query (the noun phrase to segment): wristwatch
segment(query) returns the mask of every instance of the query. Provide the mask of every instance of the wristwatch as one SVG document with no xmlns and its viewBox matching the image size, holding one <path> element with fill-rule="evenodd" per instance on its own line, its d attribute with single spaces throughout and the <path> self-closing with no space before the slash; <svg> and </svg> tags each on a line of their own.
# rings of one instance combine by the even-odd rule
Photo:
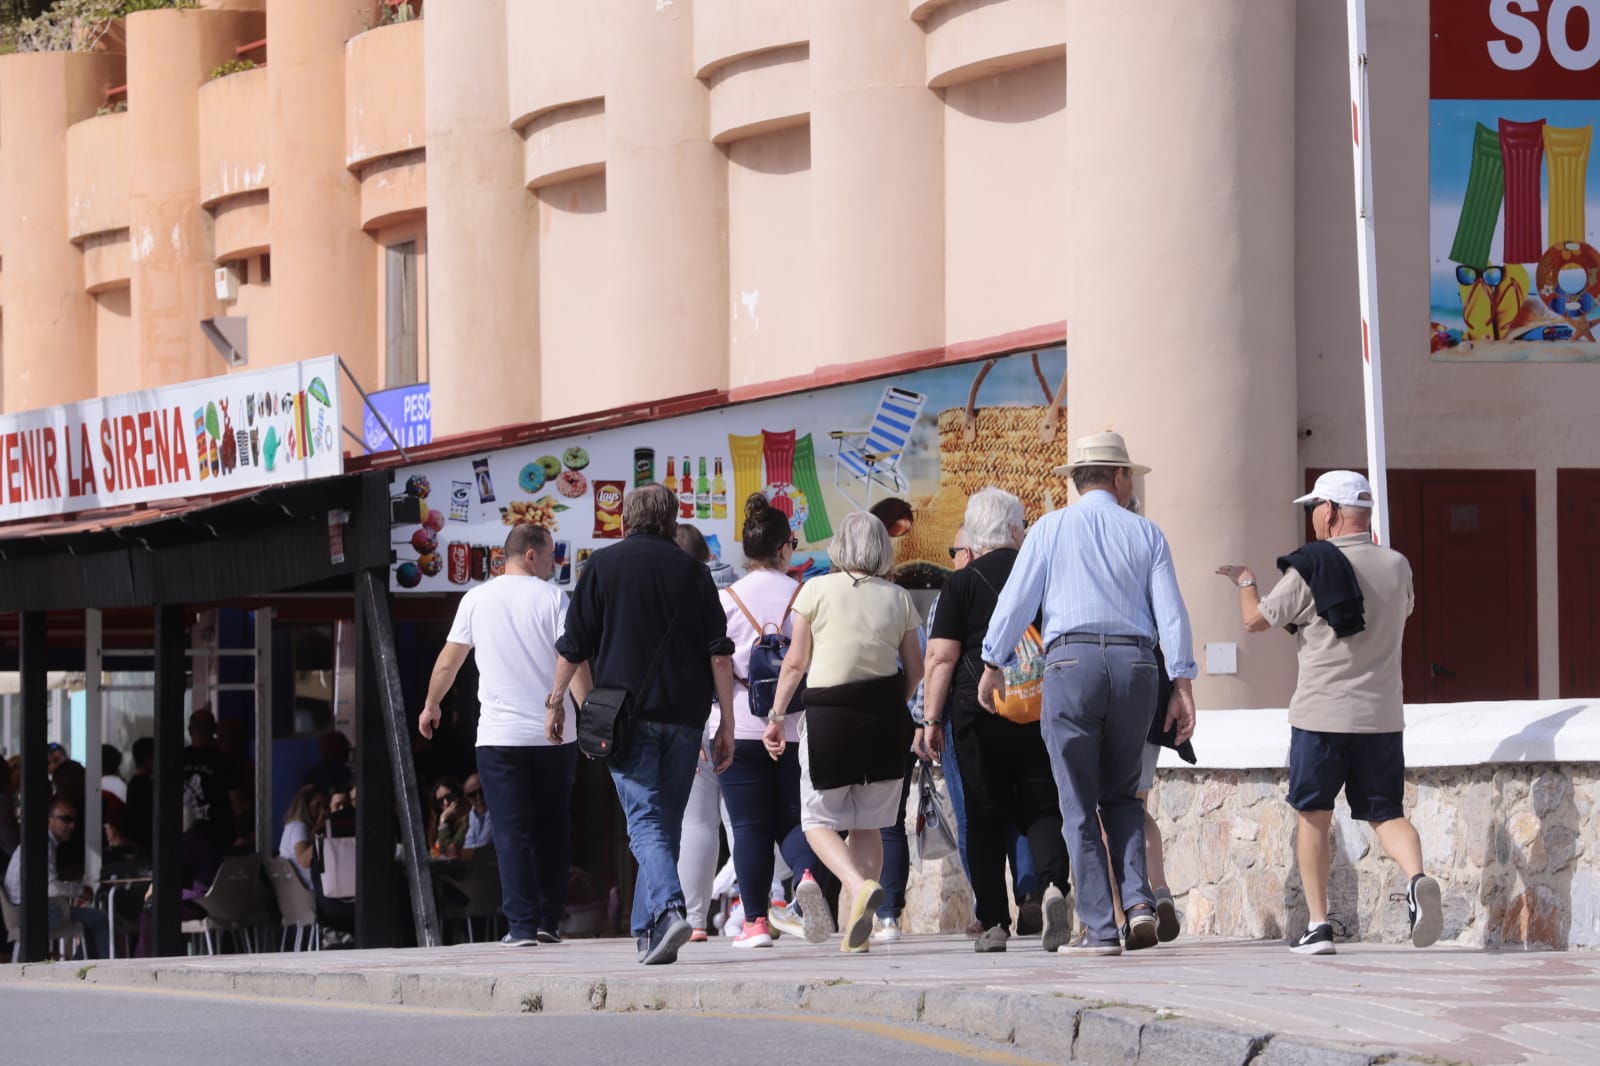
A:
<svg viewBox="0 0 1600 1066">
<path fill-rule="evenodd" d="M 781 724 L 785 721 L 786 717 L 785 713 L 773 712 L 769 712 L 766 720 L 770 723 L 774 723 Z"/>
<path fill-rule="evenodd" d="M 1242 589 L 1252 587 L 1256 585 L 1256 580 L 1253 578 L 1247 578 L 1238 582 L 1237 588 Z"/>
</svg>

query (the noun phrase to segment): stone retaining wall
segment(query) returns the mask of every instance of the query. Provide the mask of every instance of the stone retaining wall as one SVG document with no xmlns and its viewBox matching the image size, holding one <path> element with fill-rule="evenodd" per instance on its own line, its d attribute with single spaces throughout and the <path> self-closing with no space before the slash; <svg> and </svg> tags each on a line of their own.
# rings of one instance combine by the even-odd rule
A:
<svg viewBox="0 0 1600 1066">
<path fill-rule="evenodd" d="M 1443 940 L 1476 947 L 1600 948 L 1600 767 L 1592 763 L 1500 763 L 1483 766 L 1415 769 L 1409 772 L 1405 806 L 1421 837 L 1427 870 L 1442 883 L 1445 916 Z M 1274 939 L 1305 926 L 1306 911 L 1294 856 L 1295 812 L 1286 804 L 1286 770 L 1161 769 L 1149 804 L 1165 838 L 1167 878 L 1189 934 Z M 1406 888 L 1399 868 L 1384 856 L 1370 827 L 1352 821 L 1341 799 L 1335 814 L 1330 910 L 1355 939 L 1396 944 L 1407 937 L 1406 907 L 1388 897 Z M 912 932 L 958 931 L 971 920 L 971 893 L 954 859 L 913 870 L 906 919 Z"/>
</svg>

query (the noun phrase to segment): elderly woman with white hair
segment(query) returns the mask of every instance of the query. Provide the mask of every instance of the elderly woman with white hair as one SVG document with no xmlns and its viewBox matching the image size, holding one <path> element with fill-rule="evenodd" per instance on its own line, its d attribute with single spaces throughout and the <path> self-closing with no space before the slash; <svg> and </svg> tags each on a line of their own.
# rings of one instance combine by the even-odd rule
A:
<svg viewBox="0 0 1600 1066">
<path fill-rule="evenodd" d="M 920 619 L 907 591 L 884 579 L 893 566 L 893 548 L 885 525 L 870 513 L 856 512 L 843 518 L 829 548 L 834 571 L 805 584 L 794 604 L 792 642 L 783 662 L 773 706 L 785 709 L 804 678 L 806 712 L 800 728 L 801 823 L 813 852 L 839 879 L 851 898 L 842 947 L 845 952 L 866 952 L 884 890 L 877 879 L 883 863 L 880 830 L 901 818 L 901 792 L 906 754 L 915 733 L 907 704 L 922 679 Z M 780 758 L 785 746 L 782 714 L 773 713 L 763 739 L 772 758 Z M 796 891 L 804 909 L 819 906 L 819 887 L 807 880 Z"/>
<path fill-rule="evenodd" d="M 945 581 L 932 622 L 926 654 L 925 731 L 918 746 L 936 751 L 943 747 L 943 717 L 950 714 L 965 803 L 968 865 L 976 899 L 976 915 L 984 930 L 975 943 L 976 952 L 1004 952 L 1012 926 L 1005 881 L 1009 826 L 1025 833 L 1040 881 L 1046 885 L 1043 901 L 1043 949 L 1052 953 L 1070 938 L 1069 861 L 1063 837 L 1057 789 L 1039 722 L 1017 723 L 988 710 L 978 701 L 978 681 L 983 672 L 982 645 L 1000 593 L 1010 575 L 1024 536 L 1024 511 L 1018 497 L 991 486 L 970 497 L 963 521 L 972 561 Z"/>
</svg>

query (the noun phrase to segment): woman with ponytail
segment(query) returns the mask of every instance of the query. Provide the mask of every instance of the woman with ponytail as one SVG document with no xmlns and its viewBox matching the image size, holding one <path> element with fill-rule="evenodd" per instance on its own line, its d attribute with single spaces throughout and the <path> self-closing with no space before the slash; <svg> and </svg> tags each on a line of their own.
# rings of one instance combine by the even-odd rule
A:
<svg viewBox="0 0 1600 1066">
<path fill-rule="evenodd" d="M 726 614 L 729 638 L 734 642 L 735 749 L 732 764 L 720 775 L 724 800 L 733 831 L 732 852 L 745 918 L 743 929 L 733 943 L 738 948 L 770 947 L 774 930 L 800 935 L 816 944 L 833 933 L 833 922 L 824 895 L 809 871 L 820 869 L 802 828 L 797 725 L 792 717 L 784 726 L 790 747 L 779 759 L 772 758 L 762 740 L 767 721 L 751 713 L 747 683 L 751 650 L 764 632 L 790 633 L 790 608 L 801 586 L 786 573 L 795 545 L 787 517 L 759 492 L 746 499 L 742 537 L 748 574 L 719 594 Z M 768 912 L 775 846 L 794 874 L 798 920 L 792 912 Z"/>
</svg>

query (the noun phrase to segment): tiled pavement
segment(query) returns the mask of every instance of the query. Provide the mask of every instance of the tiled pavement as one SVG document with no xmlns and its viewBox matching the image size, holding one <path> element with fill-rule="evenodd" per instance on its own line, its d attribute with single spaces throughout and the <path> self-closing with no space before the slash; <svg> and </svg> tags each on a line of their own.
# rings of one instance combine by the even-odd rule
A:
<svg viewBox="0 0 1600 1066">
<path fill-rule="evenodd" d="M 1347 944 L 1334 957 L 1298 958 L 1276 943 L 1189 939 L 1116 959 L 1073 959 L 1044 955 L 1033 940 L 1015 940 L 1006 955 L 976 955 L 963 937 L 915 936 L 860 956 L 842 957 L 835 941 L 817 947 L 785 939 L 772 950 L 741 952 L 718 940 L 685 947 L 677 965 L 645 969 L 636 963 L 632 941 L 586 941 L 522 949 L 482 946 L 103 962 L 81 976 L 94 983 L 159 985 L 205 991 L 440 1005 L 481 1010 L 686 1009 L 822 1010 L 943 1026 L 1039 1049 L 1083 1054 L 1064 1033 L 1040 1032 L 1040 1019 L 1055 1018 L 1057 1027 L 1088 1033 L 1073 1012 L 1096 1011 L 1122 1026 L 1160 1023 L 1274 1037 L 1257 1061 L 1362 1062 L 1384 1055 L 1471 1063 L 1600 1062 L 1600 955 L 1573 953 L 1500 953 L 1440 946 L 1420 952 L 1408 947 Z M 0 967 L 0 980 L 78 980 L 80 964 Z M 1362 1048 L 1360 1055 L 1289 1058 L 1290 1043 L 1302 1040 Z"/>
</svg>

